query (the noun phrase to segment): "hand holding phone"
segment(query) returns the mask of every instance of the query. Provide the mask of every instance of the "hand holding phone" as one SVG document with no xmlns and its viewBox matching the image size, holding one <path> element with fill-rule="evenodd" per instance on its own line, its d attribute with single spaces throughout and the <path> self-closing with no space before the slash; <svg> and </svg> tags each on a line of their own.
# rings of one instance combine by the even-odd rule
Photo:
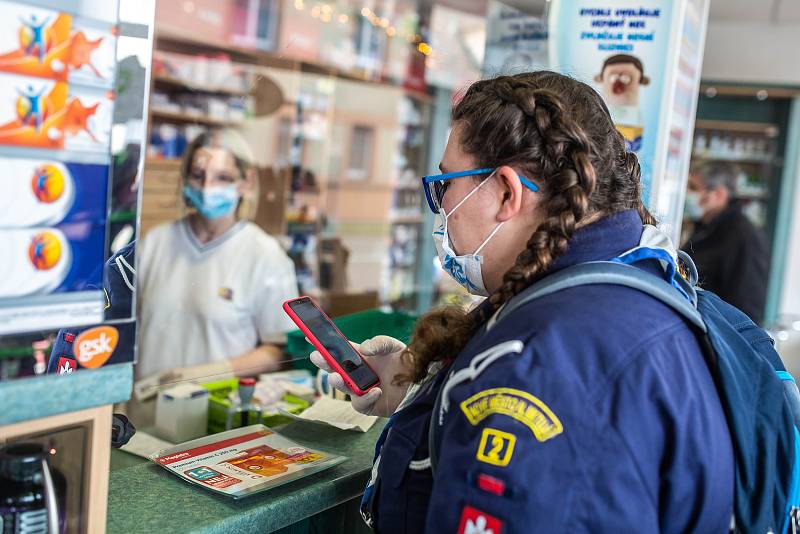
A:
<svg viewBox="0 0 800 534">
<path fill-rule="evenodd" d="M 363 396 L 351 396 L 351 405 L 357 411 L 365 415 L 387 417 L 391 416 L 406 397 L 410 384 L 397 383 L 395 378 L 405 370 L 402 355 L 407 346 L 401 341 L 381 334 L 356 346 L 356 350 L 360 353 L 379 377 L 382 385 L 371 389 Z M 319 352 L 315 350 L 310 357 L 312 363 L 321 369 L 328 372 L 328 383 L 332 388 L 349 394 L 349 389 L 340 375 L 336 373 Z"/>
<path fill-rule="evenodd" d="M 310 297 L 301 297 L 287 301 L 283 305 L 284 310 L 300 329 L 334 371 L 340 375 L 350 390 L 357 396 L 362 396 L 380 384 L 380 379 L 376 373 L 356 350 L 328 317 Z"/>
</svg>

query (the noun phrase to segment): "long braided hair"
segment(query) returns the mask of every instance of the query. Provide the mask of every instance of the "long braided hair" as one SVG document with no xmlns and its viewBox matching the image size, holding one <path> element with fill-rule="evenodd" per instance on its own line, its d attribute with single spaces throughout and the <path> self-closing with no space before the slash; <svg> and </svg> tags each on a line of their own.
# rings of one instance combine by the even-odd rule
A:
<svg viewBox="0 0 800 534">
<path fill-rule="evenodd" d="M 563 75 L 547 70 L 479 81 L 471 85 L 452 112 L 453 124 L 459 123 L 462 149 L 475 158 L 480 167 L 494 168 L 507 165 L 534 179 L 540 189 L 543 220 L 530 237 L 515 263 L 504 275 L 501 287 L 489 297 L 489 304 L 471 315 L 456 307 L 448 307 L 432 311 L 420 319 L 411 342 L 403 356 L 408 372 L 396 376 L 398 383 L 419 381 L 426 377 L 432 361 L 453 361 L 481 324 L 511 298 L 544 276 L 554 260 L 565 252 L 576 228 L 599 217 L 630 209 L 637 209 L 645 224 L 656 224 L 641 202 L 640 169 L 636 155 L 626 151 L 623 137 L 615 128 L 607 108 L 599 95 L 588 85 Z"/>
</svg>

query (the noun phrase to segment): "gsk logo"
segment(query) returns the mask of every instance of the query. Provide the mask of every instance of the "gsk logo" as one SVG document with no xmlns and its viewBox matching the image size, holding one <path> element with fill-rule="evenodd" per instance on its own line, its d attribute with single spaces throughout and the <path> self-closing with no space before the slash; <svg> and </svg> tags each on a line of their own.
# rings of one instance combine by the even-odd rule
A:
<svg viewBox="0 0 800 534">
<path fill-rule="evenodd" d="M 74 352 L 77 360 L 83 367 L 90 368 L 97 368 L 106 363 L 113 353 L 116 348 L 118 342 L 119 336 L 117 329 L 110 326 L 99 326 L 87 330 L 81 333 L 76 339 L 74 345 Z"/>
</svg>

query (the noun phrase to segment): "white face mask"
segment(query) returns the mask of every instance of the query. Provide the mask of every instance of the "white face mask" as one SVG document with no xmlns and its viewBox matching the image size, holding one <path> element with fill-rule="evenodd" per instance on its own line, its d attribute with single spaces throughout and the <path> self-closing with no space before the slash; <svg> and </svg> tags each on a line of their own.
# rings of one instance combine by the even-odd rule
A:
<svg viewBox="0 0 800 534">
<path fill-rule="evenodd" d="M 433 237 L 436 246 L 439 259 L 444 270 L 470 293 L 474 295 L 487 297 L 489 294 L 485 287 L 481 270 L 482 258 L 479 254 L 489 241 L 499 230 L 504 223 L 499 223 L 473 254 L 457 255 L 452 248 L 447 228 L 448 217 L 489 180 L 493 176 L 490 176 L 463 198 L 448 215 L 442 207 L 436 217 L 436 222 L 434 226 Z"/>
</svg>

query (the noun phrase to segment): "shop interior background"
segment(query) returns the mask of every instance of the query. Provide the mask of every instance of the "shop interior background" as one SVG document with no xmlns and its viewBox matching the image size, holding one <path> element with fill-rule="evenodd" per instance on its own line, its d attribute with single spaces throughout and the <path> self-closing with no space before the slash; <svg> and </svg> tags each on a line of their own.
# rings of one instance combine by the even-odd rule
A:
<svg viewBox="0 0 800 534">
<path fill-rule="evenodd" d="M 179 160 L 188 143 L 199 133 L 220 126 L 237 128 L 251 144 L 258 168 L 258 188 L 243 208 L 243 215 L 280 240 L 295 264 L 300 294 L 313 294 L 334 317 L 375 307 L 418 314 L 445 301 L 467 303 L 472 299 L 440 273 L 429 233 L 433 218 L 423 207 L 418 178 L 435 171 L 449 126 L 449 112 L 454 96 L 472 81 L 546 56 L 548 2 L 476 0 L 370 2 L 293 0 L 187 1 L 157 3 L 153 20 L 129 2 L 121 1 L 115 49 L 113 120 L 108 126 L 108 202 L 100 222 L 105 232 L 103 259 L 163 222 L 180 218 L 186 209 L 181 197 Z M 691 157 L 737 162 L 743 171 L 737 191 L 750 218 L 769 235 L 771 271 L 765 323 L 782 343 L 792 345 L 800 312 L 800 281 L 792 274 L 800 263 L 800 219 L 794 213 L 798 165 L 798 70 L 794 56 L 784 52 L 797 46 L 800 6 L 789 0 L 759 2 L 711 1 Z M 8 317 L 22 308 L 30 317 L 32 301 L 50 303 L 66 298 L 64 288 L 46 284 L 34 295 L 0 294 L 3 336 L 0 340 L 2 380 L 38 374 L 58 328 L 71 323 L 56 319 L 15 329 Z M 95 316 L 80 323 L 130 322 L 136 313 L 112 318 L 96 313 L 101 294 L 96 278 L 89 299 Z M 86 13 L 90 2 L 28 2 L 44 9 L 67 5 L 64 12 Z M 96 90 L 89 81 L 75 79 L 74 90 Z M 5 235 L 18 221 L 3 225 Z M 516 9 L 515 25 L 506 23 Z M 671 200 L 682 204 L 682 191 Z"/>
</svg>

